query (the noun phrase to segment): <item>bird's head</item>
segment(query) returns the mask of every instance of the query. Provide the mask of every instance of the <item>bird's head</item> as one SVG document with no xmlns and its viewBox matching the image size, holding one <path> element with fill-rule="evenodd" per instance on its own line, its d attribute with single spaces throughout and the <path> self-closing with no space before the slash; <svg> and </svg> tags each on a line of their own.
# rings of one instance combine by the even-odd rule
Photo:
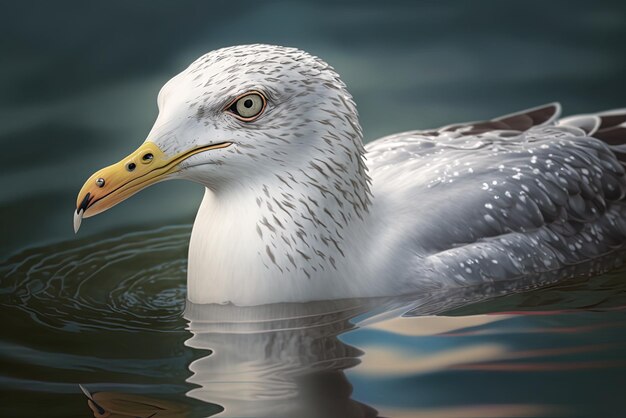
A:
<svg viewBox="0 0 626 418">
<path fill-rule="evenodd" d="M 85 183 L 78 195 L 73 227 L 77 230 L 83 217 L 93 216 L 110 208 L 151 184 L 170 179 L 179 178 L 195 181 L 218 193 L 250 185 L 271 177 L 275 182 L 278 174 L 321 168 L 340 177 L 349 177 L 353 172 L 365 176 L 362 155 L 361 133 L 354 104 L 344 85 L 331 67 L 319 59 L 297 49 L 266 45 L 247 45 L 216 50 L 203 56 L 165 84 L 158 96 L 159 115 L 145 142 L 135 151 L 117 163 L 97 171 Z"/>
</svg>

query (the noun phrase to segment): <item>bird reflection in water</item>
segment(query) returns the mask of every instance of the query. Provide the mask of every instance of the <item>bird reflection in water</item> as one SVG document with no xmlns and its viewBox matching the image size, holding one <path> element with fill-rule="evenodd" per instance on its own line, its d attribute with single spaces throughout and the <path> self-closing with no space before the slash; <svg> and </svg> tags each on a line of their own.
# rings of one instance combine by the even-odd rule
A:
<svg viewBox="0 0 626 418">
<path fill-rule="evenodd" d="M 484 298 L 484 289 L 466 289 L 459 292 L 413 296 L 404 299 L 376 298 L 239 307 L 231 305 L 203 305 L 187 302 L 185 314 L 191 336 L 184 344 L 204 354 L 189 364 L 190 377 L 186 381 L 193 386 L 187 393 L 187 401 L 174 402 L 135 395 L 106 392 L 95 393 L 88 401 L 95 417 L 189 417 L 217 415 L 221 417 L 253 417 L 354 418 L 379 417 L 379 412 L 373 407 L 352 399 L 352 384 L 343 372 L 358 365 L 354 373 L 364 375 L 415 373 L 461 367 L 467 364 L 517 357 L 507 346 L 493 344 L 452 347 L 410 361 L 389 351 L 383 356 L 373 347 L 363 347 L 366 353 L 342 341 L 339 336 L 359 326 L 400 335 L 442 335 L 508 319 L 512 315 L 481 315 L 461 317 L 430 316 Z M 475 404 L 453 410 L 411 409 L 409 413 L 427 417 L 435 412 L 457 416 L 523 416 L 546 416 L 550 414 L 540 406 L 500 405 L 494 415 L 493 405 L 485 405 L 477 410 Z M 192 399 L 201 401 L 202 408 L 191 407 Z M 407 416 L 408 411 L 395 411 L 393 415 Z M 385 416 L 391 411 L 380 411 Z"/>
<path fill-rule="evenodd" d="M 218 415 L 226 417 L 252 417 L 355 418 L 378 417 L 380 413 L 376 409 L 351 398 L 353 386 L 343 372 L 360 364 L 363 351 L 343 342 L 339 336 L 358 327 L 381 325 L 404 314 L 415 316 L 433 315 L 480 299 L 509 290 L 491 288 L 491 293 L 480 286 L 452 291 L 415 294 L 402 297 L 350 299 L 303 303 L 287 303 L 245 307 L 229 305 L 204 305 L 188 302 L 185 314 L 192 337 L 184 344 L 195 349 L 210 350 L 210 354 L 194 361 L 188 366 L 193 375 L 186 380 L 198 386 L 187 393 L 189 397 L 222 406 L 224 410 Z M 457 328 L 459 321 L 452 319 L 447 326 Z M 489 321 L 498 321 L 498 316 L 492 316 Z"/>
<path fill-rule="evenodd" d="M 186 317 L 189 321 L 189 329 L 193 335 L 185 344 L 196 349 L 210 350 L 211 354 L 191 363 L 189 369 L 193 374 L 187 382 L 200 386 L 187 393 L 189 397 L 221 405 L 224 409 L 220 416 L 243 417 L 377 417 L 376 410 L 351 398 L 352 387 L 343 371 L 358 364 L 361 351 L 340 341 L 339 335 L 355 327 L 353 319 L 381 303 L 380 299 L 352 300 L 296 304 L 280 304 L 243 308 L 232 306 L 187 304 Z"/>
<path fill-rule="evenodd" d="M 187 392 L 187 396 L 223 409 L 217 415 L 227 417 L 378 417 L 378 412 L 369 406 L 351 399 L 352 387 L 343 371 L 360 363 L 361 350 L 339 341 L 338 336 L 356 326 L 356 317 L 363 315 L 359 320 L 375 316 L 396 305 L 385 298 L 343 300 L 309 303 L 277 304 L 252 307 L 238 307 L 231 305 L 201 305 L 188 302 L 185 314 L 192 337 L 186 341 L 185 345 L 209 353 L 189 364 L 191 374 L 187 381 L 196 387 Z M 109 392 L 90 393 L 83 390 L 88 399 L 88 404 L 96 418 L 112 417 L 181 417 L 208 416 L 198 411 L 192 411 L 188 404 L 162 400 L 139 395 Z"/>
</svg>

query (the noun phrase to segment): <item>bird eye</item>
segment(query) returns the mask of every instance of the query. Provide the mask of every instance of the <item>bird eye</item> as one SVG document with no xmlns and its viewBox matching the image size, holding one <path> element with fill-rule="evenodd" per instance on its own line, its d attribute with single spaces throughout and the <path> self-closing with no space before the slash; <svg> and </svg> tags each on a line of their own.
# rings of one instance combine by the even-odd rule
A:
<svg viewBox="0 0 626 418">
<path fill-rule="evenodd" d="M 237 98 L 228 108 L 229 111 L 241 120 L 246 121 L 251 121 L 255 119 L 259 116 L 266 106 L 266 99 L 259 93 L 255 92 L 251 92 Z"/>
</svg>

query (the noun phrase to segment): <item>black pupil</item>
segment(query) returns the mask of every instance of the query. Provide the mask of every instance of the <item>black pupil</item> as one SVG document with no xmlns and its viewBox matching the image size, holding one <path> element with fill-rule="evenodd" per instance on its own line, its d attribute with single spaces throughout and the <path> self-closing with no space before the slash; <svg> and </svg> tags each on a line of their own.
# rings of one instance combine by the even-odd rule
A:
<svg viewBox="0 0 626 418">
<path fill-rule="evenodd" d="M 248 99 L 244 101 L 244 107 L 249 108 L 251 108 L 253 105 L 253 101 L 250 99 Z"/>
</svg>

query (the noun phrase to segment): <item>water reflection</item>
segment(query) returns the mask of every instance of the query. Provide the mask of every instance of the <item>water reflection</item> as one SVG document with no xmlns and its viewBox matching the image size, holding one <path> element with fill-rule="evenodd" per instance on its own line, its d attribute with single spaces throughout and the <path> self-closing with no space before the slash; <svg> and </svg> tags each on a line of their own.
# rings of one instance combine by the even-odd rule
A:
<svg viewBox="0 0 626 418">
<path fill-rule="evenodd" d="M 552 416 L 564 411 L 549 405 L 493 403 L 476 404 L 468 401 L 460 405 L 431 408 L 424 402 L 406 409 L 384 407 L 384 411 L 353 398 L 353 381 L 378 379 L 398 381 L 450 370 L 480 370 L 501 362 L 568 354 L 567 350 L 517 352 L 503 342 L 481 341 L 463 344 L 441 344 L 432 350 L 432 340 L 449 340 L 487 328 L 493 329 L 496 323 L 514 319 L 516 315 L 476 315 L 460 317 L 434 316 L 430 314 L 455 307 L 472 298 L 480 298 L 483 293 L 474 289 L 463 289 L 455 292 L 415 295 L 402 299 L 382 298 L 329 301 L 303 304 L 279 304 L 245 308 L 228 305 L 199 305 L 188 302 L 185 314 L 192 337 L 185 342 L 187 346 L 205 351 L 206 355 L 195 360 L 188 366 L 192 374 L 186 382 L 199 386 L 187 392 L 187 396 L 207 403 L 220 405 L 224 410 L 218 416 L 231 417 L 332 417 L 353 418 L 387 416 L 408 417 L 422 417 Z M 361 327 L 362 332 L 376 332 L 378 337 L 357 347 L 345 342 L 342 336 Z M 410 347 L 399 345 L 396 336 L 407 337 Z M 414 390 L 419 391 L 419 385 L 413 384 Z"/>
<path fill-rule="evenodd" d="M 193 374 L 187 382 L 200 386 L 188 392 L 188 396 L 204 401 L 221 405 L 225 409 L 219 416 L 232 417 L 377 417 L 377 411 L 369 406 L 351 399 L 352 387 L 343 371 L 358 364 L 361 351 L 339 340 L 339 335 L 354 328 L 353 318 L 368 311 L 381 302 L 380 300 L 346 300 L 320 303 L 298 304 L 280 304 L 246 308 L 232 306 L 200 305 L 188 303 L 185 316 L 189 321 L 189 329 L 193 335 L 185 344 L 196 349 L 209 350 L 211 354 L 191 362 L 189 369 Z"/>
<path fill-rule="evenodd" d="M 357 366 L 354 373 L 364 376 L 380 375 L 397 377 L 441 370 L 454 365 L 506 358 L 507 347 L 497 344 L 475 345 L 422 356 L 398 354 L 392 347 L 369 348 L 366 352 L 342 341 L 342 335 L 359 327 L 393 333 L 407 333 L 412 336 L 432 336 L 484 325 L 507 319 L 508 315 L 489 316 L 485 315 L 456 318 L 437 317 L 430 315 L 461 306 L 471 300 L 485 299 L 483 288 L 464 288 L 435 293 L 407 295 L 401 298 L 381 298 L 353 299 L 295 304 L 277 304 L 252 307 L 239 307 L 231 305 L 199 305 L 188 302 L 185 314 L 192 337 L 185 342 L 186 346 L 207 351 L 207 355 L 193 361 L 188 367 L 192 374 L 186 381 L 199 386 L 186 394 L 190 397 L 225 408 L 219 415 L 226 417 L 330 417 L 356 418 L 380 416 L 376 408 L 352 399 L 353 386 L 344 372 Z M 412 318 L 400 318 L 406 313 Z"/>
<path fill-rule="evenodd" d="M 0 346 L 0 390 L 11 402 L 0 404 L 0 416 L 25 417 L 45 415 L 51 417 L 85 416 L 108 417 L 164 417 L 251 416 L 330 417 L 545 416 L 566 414 L 573 399 L 580 399 L 581 416 L 604 415 L 624 405 L 619 392 L 625 385 L 626 280 L 623 271 L 517 295 L 509 285 L 451 289 L 437 293 L 407 295 L 403 298 L 348 300 L 242 308 L 225 305 L 185 305 L 185 251 L 190 227 L 184 226 L 79 240 L 25 250 L 0 265 L 0 317 L 5 318 Z M 92 402 L 79 391 L 79 382 L 91 392 Z"/>
</svg>

